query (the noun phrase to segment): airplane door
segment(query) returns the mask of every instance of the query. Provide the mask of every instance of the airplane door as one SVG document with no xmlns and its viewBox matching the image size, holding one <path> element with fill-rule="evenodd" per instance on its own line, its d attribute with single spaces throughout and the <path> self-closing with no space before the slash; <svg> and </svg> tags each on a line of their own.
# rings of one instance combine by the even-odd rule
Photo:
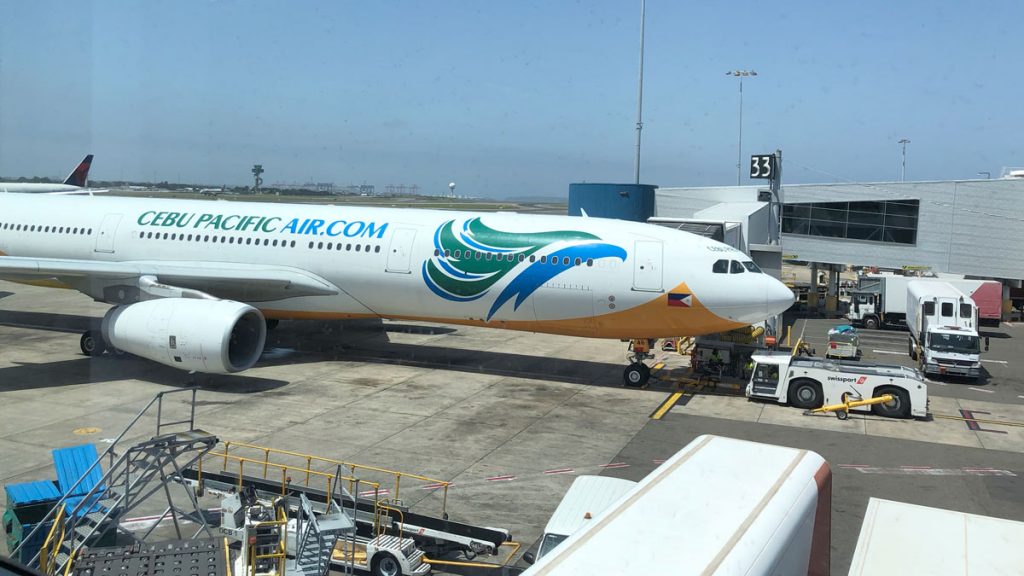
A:
<svg viewBox="0 0 1024 576">
<path fill-rule="evenodd" d="M 114 253 L 114 242 L 117 229 L 122 216 L 121 214 L 107 214 L 104 217 L 98 231 L 94 251 L 105 253 Z"/>
<path fill-rule="evenodd" d="M 663 244 L 659 241 L 649 241 L 639 240 L 635 242 L 634 259 L 634 273 L 633 290 L 640 291 L 662 292 L 662 270 Z"/>
<path fill-rule="evenodd" d="M 387 258 L 386 267 L 386 272 L 410 274 L 410 265 L 413 245 L 416 233 L 415 229 L 404 228 L 400 228 L 395 231 L 392 237 Z"/>
</svg>

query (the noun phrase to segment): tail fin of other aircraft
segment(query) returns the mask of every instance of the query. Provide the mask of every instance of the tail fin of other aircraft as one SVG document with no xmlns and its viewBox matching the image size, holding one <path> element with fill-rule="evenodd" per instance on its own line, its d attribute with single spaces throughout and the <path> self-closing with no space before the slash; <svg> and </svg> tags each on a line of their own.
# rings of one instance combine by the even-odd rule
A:
<svg viewBox="0 0 1024 576">
<path fill-rule="evenodd" d="M 69 175 L 63 184 L 81 187 L 87 187 L 88 175 L 93 157 L 93 155 L 89 153 L 82 161 Z"/>
</svg>

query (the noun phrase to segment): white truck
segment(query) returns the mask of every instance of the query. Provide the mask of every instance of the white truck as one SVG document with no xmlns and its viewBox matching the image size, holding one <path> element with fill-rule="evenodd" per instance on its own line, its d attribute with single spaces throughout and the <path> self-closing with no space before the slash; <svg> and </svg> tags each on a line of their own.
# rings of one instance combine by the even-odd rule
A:
<svg viewBox="0 0 1024 576">
<path fill-rule="evenodd" d="M 962 291 L 974 300 L 979 312 L 979 320 L 997 325 L 1001 319 L 1002 299 L 1002 285 L 998 281 L 973 279 L 923 278 L 882 274 L 859 277 L 858 287 L 850 292 L 850 307 L 846 317 L 853 323 L 868 329 L 876 329 L 883 326 L 900 327 L 904 325 L 908 312 L 907 307 L 907 290 L 909 282 L 946 283 Z"/>
<path fill-rule="evenodd" d="M 849 572 L 849 576 L 877 576 L 897 574 L 954 574 L 971 575 L 1024 574 L 1024 522 L 1015 521 L 874 498 L 870 497 Z"/>
<path fill-rule="evenodd" d="M 868 406 L 851 407 L 852 411 L 872 411 L 881 416 L 902 418 L 927 416 L 927 386 L 921 373 L 914 369 L 896 365 L 877 365 L 817 358 L 793 357 L 788 354 L 753 355 L 754 369 L 745 390 L 747 397 L 765 399 L 805 409 L 814 409 L 822 406 L 843 403 L 844 395 L 851 400 L 861 400 L 888 394 L 892 395 L 892 401 Z"/>
<path fill-rule="evenodd" d="M 524 560 L 531 564 L 549 553 L 564 540 L 577 531 L 594 520 L 597 516 L 634 487 L 637 483 L 633 481 L 605 476 L 584 475 L 576 478 L 547 522 L 536 556 L 529 552 L 524 555 Z"/>
<path fill-rule="evenodd" d="M 907 294 L 907 326 L 910 332 L 909 343 L 909 356 L 918 361 L 922 371 L 927 374 L 963 376 L 969 378 L 979 378 L 981 373 L 980 352 L 980 337 L 978 331 L 978 310 L 974 302 L 962 292 L 948 283 L 940 282 L 915 282 L 908 283 Z"/>
<path fill-rule="evenodd" d="M 826 461 L 813 451 L 706 435 L 701 435 L 650 473 L 618 500 L 525 571 L 522 576 L 634 575 L 639 574 L 710 575 L 802 574 L 827 576 L 830 572 L 830 543 L 832 474 Z M 705 495 L 689 496 L 694 490 L 710 488 Z"/>
</svg>

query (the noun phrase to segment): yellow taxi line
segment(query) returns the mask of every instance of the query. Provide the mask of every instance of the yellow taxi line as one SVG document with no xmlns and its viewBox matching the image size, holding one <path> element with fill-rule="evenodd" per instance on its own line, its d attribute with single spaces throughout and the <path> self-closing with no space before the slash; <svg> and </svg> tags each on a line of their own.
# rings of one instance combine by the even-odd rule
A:
<svg viewBox="0 0 1024 576">
<path fill-rule="evenodd" d="M 683 391 L 678 391 L 671 394 L 659 407 L 651 416 L 651 419 L 660 420 L 676 403 L 683 394 Z"/>
</svg>

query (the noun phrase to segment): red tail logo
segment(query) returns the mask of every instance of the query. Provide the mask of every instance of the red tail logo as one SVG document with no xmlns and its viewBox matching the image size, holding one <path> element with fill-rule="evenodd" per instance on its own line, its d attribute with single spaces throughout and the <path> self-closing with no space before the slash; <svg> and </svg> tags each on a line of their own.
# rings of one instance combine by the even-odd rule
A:
<svg viewBox="0 0 1024 576">
<path fill-rule="evenodd" d="M 86 187 L 88 180 L 88 175 L 93 157 L 93 155 L 91 154 L 86 156 L 83 160 L 72 172 L 65 181 L 64 184 L 80 187 Z"/>
</svg>

